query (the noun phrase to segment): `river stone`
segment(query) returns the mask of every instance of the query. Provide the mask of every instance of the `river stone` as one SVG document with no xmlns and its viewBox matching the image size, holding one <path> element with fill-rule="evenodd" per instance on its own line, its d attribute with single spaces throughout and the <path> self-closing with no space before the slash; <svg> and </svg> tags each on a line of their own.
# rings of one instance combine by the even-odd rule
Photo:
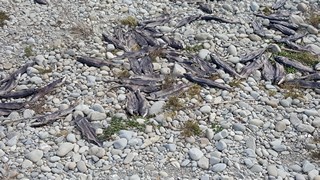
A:
<svg viewBox="0 0 320 180">
<path fill-rule="evenodd" d="M 191 159 L 194 160 L 199 160 L 203 155 L 203 153 L 200 149 L 196 148 L 191 148 L 188 153 Z"/>
<path fill-rule="evenodd" d="M 211 169 L 212 171 L 216 172 L 220 172 L 224 170 L 226 170 L 224 169 L 228 166 L 227 165 L 223 163 L 220 163 L 213 165 Z"/>
<path fill-rule="evenodd" d="M 57 155 L 61 157 L 66 155 L 67 154 L 74 148 L 74 144 L 67 142 L 61 144 L 60 145 L 57 151 Z"/>
<path fill-rule="evenodd" d="M 149 111 L 149 115 L 154 115 L 162 112 L 163 110 L 164 104 L 165 106 L 165 101 L 157 101 L 150 107 Z"/>
<path fill-rule="evenodd" d="M 28 159 L 35 163 L 39 161 L 43 156 L 43 151 L 37 149 L 35 150 L 34 150 L 27 154 L 26 157 Z"/>
</svg>

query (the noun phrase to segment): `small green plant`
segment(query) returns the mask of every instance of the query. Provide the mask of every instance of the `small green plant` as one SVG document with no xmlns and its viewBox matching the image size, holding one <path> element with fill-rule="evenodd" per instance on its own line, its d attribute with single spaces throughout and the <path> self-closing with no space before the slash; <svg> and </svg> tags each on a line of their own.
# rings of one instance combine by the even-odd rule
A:
<svg viewBox="0 0 320 180">
<path fill-rule="evenodd" d="M 229 82 L 229 85 L 232 87 L 240 87 L 240 85 L 242 81 L 239 79 L 233 79 L 233 80 Z"/>
<path fill-rule="evenodd" d="M 287 73 L 295 73 L 296 71 L 297 70 L 293 67 L 289 66 L 285 66 L 284 68 Z"/>
<path fill-rule="evenodd" d="M 165 107 L 166 109 L 170 109 L 174 111 L 181 110 L 184 106 L 179 99 L 179 97 L 177 96 L 173 96 L 169 97 L 166 103 Z"/>
<path fill-rule="evenodd" d="M 173 77 L 169 75 L 165 76 L 165 77 L 162 83 L 161 88 L 163 89 L 167 89 L 173 86 L 175 81 Z"/>
<path fill-rule="evenodd" d="M 203 45 L 199 44 L 199 45 L 190 46 L 186 46 L 185 49 L 186 51 L 191 52 L 197 52 L 201 50 L 202 48 L 203 50 Z"/>
<path fill-rule="evenodd" d="M 34 56 L 33 55 L 33 51 L 31 46 L 27 46 L 26 48 L 25 46 L 24 52 L 26 57 Z"/>
<path fill-rule="evenodd" d="M 136 20 L 137 19 L 131 16 L 128 16 L 127 18 L 120 20 L 120 23 L 124 25 L 127 25 L 131 27 L 134 27 L 138 25 L 138 21 Z"/>
<path fill-rule="evenodd" d="M 316 65 L 319 61 L 318 57 L 314 55 L 309 52 L 294 52 L 283 50 L 277 55 L 282 56 L 287 57 L 287 58 L 296 60 L 306 65 L 312 66 Z"/>
<path fill-rule="evenodd" d="M 211 127 L 215 133 L 217 133 L 223 130 L 223 128 L 221 127 L 222 126 L 216 123 L 212 123 L 211 126 Z"/>
<path fill-rule="evenodd" d="M 0 12 L 0 27 L 3 27 L 5 25 L 5 21 L 8 20 L 9 20 L 9 16 L 5 13 L 7 12 L 1 11 Z"/>
<path fill-rule="evenodd" d="M 194 136 L 195 135 L 199 135 L 201 134 L 201 130 L 198 123 L 196 121 L 188 120 L 189 121 L 185 122 L 184 127 L 183 125 L 181 134 L 186 137 Z"/>
<path fill-rule="evenodd" d="M 113 116 L 115 117 L 112 117 L 110 124 L 105 130 L 104 128 L 103 134 L 98 138 L 102 140 L 107 140 L 111 139 L 112 135 L 113 135 L 121 130 L 133 129 L 137 129 L 141 131 L 144 130 L 145 126 L 145 124 L 140 124 L 136 121 L 134 120 L 125 120 L 121 118 L 120 118 Z"/>
<path fill-rule="evenodd" d="M 272 11 L 270 7 L 264 7 L 262 11 L 264 15 L 268 16 L 268 15 L 272 14 Z"/>
</svg>

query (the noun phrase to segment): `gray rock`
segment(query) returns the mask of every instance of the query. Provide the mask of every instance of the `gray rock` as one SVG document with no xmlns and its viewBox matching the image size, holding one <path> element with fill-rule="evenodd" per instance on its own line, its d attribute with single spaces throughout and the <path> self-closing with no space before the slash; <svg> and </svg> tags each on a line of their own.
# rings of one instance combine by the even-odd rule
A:
<svg viewBox="0 0 320 180">
<path fill-rule="evenodd" d="M 22 169 L 26 169 L 32 167 L 33 165 L 32 161 L 31 161 L 27 159 L 23 161 L 21 165 Z"/>
<path fill-rule="evenodd" d="M 92 121 L 100 121 L 106 119 L 107 115 L 106 117 L 106 113 L 96 112 L 98 111 L 92 111 L 89 115 L 89 119 Z"/>
<path fill-rule="evenodd" d="M 140 180 L 140 179 L 139 175 L 135 174 L 135 175 L 130 176 L 129 180 Z"/>
<path fill-rule="evenodd" d="M 308 172 L 308 174 L 309 179 L 310 179 L 314 180 L 316 176 L 320 175 L 319 174 L 319 171 L 315 169 L 314 169 Z"/>
<path fill-rule="evenodd" d="M 250 160 L 252 159 L 247 158 L 245 159 L 244 160 L 245 165 L 249 168 L 253 167 L 254 163 Z"/>
<path fill-rule="evenodd" d="M 313 126 L 305 124 L 300 124 L 296 126 L 296 129 L 301 132 L 305 132 L 312 133 L 315 129 Z"/>
<path fill-rule="evenodd" d="M 277 123 L 275 127 L 276 131 L 281 132 L 285 131 L 287 127 L 285 121 L 281 121 L 277 122 Z"/>
<path fill-rule="evenodd" d="M 255 173 L 258 173 L 262 171 L 263 170 L 262 166 L 255 164 L 257 165 L 252 166 L 252 168 L 250 170 Z"/>
<path fill-rule="evenodd" d="M 288 99 L 282 99 L 281 101 L 280 99 L 280 103 L 283 107 L 287 107 L 291 106 L 291 104 L 292 100 Z"/>
<path fill-rule="evenodd" d="M 95 104 L 93 105 L 92 105 L 91 109 L 93 109 L 93 110 L 101 113 L 105 113 L 105 110 L 101 104 Z"/>
<path fill-rule="evenodd" d="M 318 34 L 319 30 L 318 32 L 318 29 L 311 25 L 308 25 L 307 30 L 309 33 L 314 34 Z"/>
<path fill-rule="evenodd" d="M 246 147 L 250 149 L 255 150 L 256 148 L 256 144 L 255 142 L 256 140 L 257 139 L 251 136 L 249 136 L 246 141 Z"/>
<path fill-rule="evenodd" d="M 319 46 L 315 44 L 310 44 L 306 45 L 306 48 L 310 49 L 310 50 L 316 54 L 320 54 L 320 46 Z"/>
<path fill-rule="evenodd" d="M 291 16 L 290 14 L 290 20 L 295 24 L 299 25 L 303 25 L 304 23 L 303 17 L 302 19 L 299 15 L 292 14 Z"/>
<path fill-rule="evenodd" d="M 35 113 L 35 111 L 30 109 L 25 109 L 23 113 L 23 117 L 25 118 L 29 118 L 33 117 L 33 116 Z"/>
<path fill-rule="evenodd" d="M 211 34 L 207 33 L 200 33 L 195 35 L 195 39 L 200 41 L 205 40 L 209 40 L 213 39 L 213 36 Z"/>
<path fill-rule="evenodd" d="M 66 138 L 68 142 L 75 143 L 76 141 L 76 136 L 73 134 L 68 134 Z"/>
<path fill-rule="evenodd" d="M 310 161 L 306 161 L 303 163 L 302 170 L 302 171 L 306 173 L 307 172 L 311 171 L 315 169 L 315 165 L 309 162 Z"/>
<path fill-rule="evenodd" d="M 253 1 L 250 3 L 250 8 L 253 12 L 258 11 L 260 7 L 259 4 Z"/>
<path fill-rule="evenodd" d="M 89 153 L 92 155 L 94 155 L 100 158 L 102 158 L 105 154 L 106 153 L 104 148 L 99 147 L 95 146 L 94 146 L 90 149 Z"/>
<path fill-rule="evenodd" d="M 60 161 L 61 158 L 57 156 L 53 156 L 49 158 L 50 163 L 51 162 L 55 162 Z"/>
<path fill-rule="evenodd" d="M 210 113 L 211 111 L 211 107 L 209 105 L 205 105 L 201 107 L 200 110 L 202 113 Z"/>
<path fill-rule="evenodd" d="M 227 49 L 227 52 L 231 55 L 237 56 L 237 49 L 234 45 L 230 45 Z"/>
<path fill-rule="evenodd" d="M 149 111 L 149 115 L 154 115 L 162 112 L 163 110 L 164 104 L 165 106 L 165 101 L 157 101 L 150 107 Z"/>
<path fill-rule="evenodd" d="M 201 49 L 198 54 L 199 58 L 203 60 L 205 60 L 208 55 L 210 52 L 209 50 L 205 49 Z"/>
<path fill-rule="evenodd" d="M 77 169 L 81 172 L 86 173 L 87 171 L 87 167 L 84 161 L 80 160 L 82 161 L 77 162 Z"/>
<path fill-rule="evenodd" d="M 319 128 L 320 126 L 320 118 L 316 118 L 312 121 L 312 125 L 317 128 Z"/>
<path fill-rule="evenodd" d="M 303 111 L 305 112 L 304 113 L 309 116 L 319 116 L 319 112 L 315 109 L 307 109 Z"/>
<path fill-rule="evenodd" d="M 201 176 L 200 179 L 201 180 L 210 180 L 210 175 L 209 174 L 205 174 Z"/>
<path fill-rule="evenodd" d="M 137 157 L 137 153 L 129 153 L 126 157 L 123 162 L 124 164 L 128 164 L 132 162 L 132 161 L 135 157 L 136 155 Z"/>
<path fill-rule="evenodd" d="M 206 131 L 206 137 L 210 140 L 214 138 L 214 131 L 212 129 L 208 128 Z"/>
<path fill-rule="evenodd" d="M 225 170 L 227 166 L 227 165 L 223 163 L 220 163 L 213 165 L 211 169 L 212 171 L 217 172 L 221 172 Z"/>
<path fill-rule="evenodd" d="M 276 44 L 272 44 L 267 47 L 271 50 L 272 53 L 277 53 L 281 52 L 281 48 Z"/>
<path fill-rule="evenodd" d="M 68 142 L 64 143 L 60 144 L 60 145 L 57 151 L 57 155 L 61 157 L 66 155 L 67 154 L 74 148 L 74 144 Z"/>
<path fill-rule="evenodd" d="M 9 139 L 6 143 L 6 145 L 11 147 L 17 144 L 18 141 L 20 136 L 17 134 L 15 135 Z"/>
<path fill-rule="evenodd" d="M 308 6 L 304 3 L 300 3 L 297 5 L 297 9 L 302 12 L 306 12 L 308 10 Z"/>
<path fill-rule="evenodd" d="M 43 151 L 41 150 L 35 149 L 37 150 L 34 150 L 27 154 L 26 157 L 28 159 L 35 163 L 39 161 L 43 156 Z"/>
<path fill-rule="evenodd" d="M 246 127 L 244 125 L 240 123 L 234 123 L 232 127 L 235 131 L 239 131 L 244 132 L 246 131 Z"/>
<path fill-rule="evenodd" d="M 119 133 L 119 137 L 122 138 L 126 138 L 129 142 L 130 138 L 131 140 L 134 134 L 134 132 L 133 131 L 125 130 L 120 130 Z"/>
<path fill-rule="evenodd" d="M 220 151 L 222 151 L 227 148 L 227 145 L 223 140 L 219 140 L 221 141 L 215 143 L 216 148 Z"/>
<path fill-rule="evenodd" d="M 218 140 L 223 139 L 227 137 L 229 133 L 228 132 L 225 128 L 224 130 L 223 130 L 219 132 L 214 135 L 214 139 L 218 141 Z"/>
<path fill-rule="evenodd" d="M 203 155 L 203 153 L 200 149 L 196 148 L 191 148 L 188 153 L 191 159 L 194 160 L 199 160 Z"/>
<path fill-rule="evenodd" d="M 295 164 L 293 165 L 291 165 L 290 168 L 291 169 L 296 172 L 301 172 L 302 170 L 302 169 L 299 165 Z"/>
<path fill-rule="evenodd" d="M 300 174 L 296 174 L 295 176 L 295 180 L 306 180 L 304 176 L 305 175 Z"/>
<path fill-rule="evenodd" d="M 167 149 L 171 152 L 172 152 L 176 151 L 176 147 L 178 147 L 174 144 L 168 144 L 164 145 L 166 148 Z"/>
<path fill-rule="evenodd" d="M 172 73 L 177 76 L 182 76 L 185 72 L 186 74 L 186 71 L 180 64 L 176 63 L 175 62 Z"/>
<path fill-rule="evenodd" d="M 30 82 L 31 82 L 35 84 L 41 84 L 43 82 L 41 78 L 36 76 L 30 78 Z"/>
<path fill-rule="evenodd" d="M 113 143 L 114 148 L 117 149 L 123 149 L 127 146 L 128 140 L 125 138 L 121 138 L 117 140 Z"/>
<path fill-rule="evenodd" d="M 211 159 L 209 161 L 211 165 L 214 165 L 220 163 L 221 159 L 218 157 L 213 156 L 209 158 Z"/>
<path fill-rule="evenodd" d="M 209 159 L 204 156 L 201 158 L 200 158 L 198 162 L 197 162 L 199 167 L 203 169 L 208 169 L 209 167 Z"/>
<path fill-rule="evenodd" d="M 261 120 L 259 119 L 252 119 L 249 121 L 250 124 L 260 127 L 265 123 Z"/>
</svg>

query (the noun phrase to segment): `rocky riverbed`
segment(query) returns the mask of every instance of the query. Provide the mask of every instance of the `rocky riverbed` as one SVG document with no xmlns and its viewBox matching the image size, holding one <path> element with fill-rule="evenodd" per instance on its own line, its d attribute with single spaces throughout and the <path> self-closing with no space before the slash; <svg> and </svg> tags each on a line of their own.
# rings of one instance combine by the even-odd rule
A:
<svg viewBox="0 0 320 180">
<path fill-rule="evenodd" d="M 0 179 L 126 179 L 130 180 L 147 179 L 199 179 L 203 180 L 218 179 L 320 179 L 319 157 L 320 98 L 317 79 L 312 82 L 312 88 L 300 84 L 286 85 L 285 82 L 308 75 L 319 73 L 320 67 L 320 29 L 319 0 L 304 0 L 268 1 L 210 1 L 206 2 L 157 0 L 153 1 L 112 0 L 44 1 L 2 0 L 0 6 L 0 62 L 0 82 L 25 64 L 35 62 L 16 78 L 18 83 L 13 91 L 40 88 L 46 95 L 39 97 L 13 99 L 2 98 L 1 103 L 18 102 L 28 102 L 23 108 L 11 111 L 1 111 L 0 122 Z M 159 54 L 152 57 L 152 72 L 162 77 L 159 87 L 166 89 L 183 84 L 189 85 L 170 95 L 159 98 L 141 90 L 141 95 L 146 103 L 142 112 L 129 111 L 128 104 L 134 91 L 139 103 L 140 91 L 132 90 L 123 79 L 137 75 L 132 62 L 126 56 L 128 52 L 139 51 L 139 46 L 122 47 L 102 37 L 103 33 L 111 37 L 117 33 L 116 29 L 127 30 L 145 21 L 164 18 L 170 19 L 155 27 L 160 37 L 167 35 L 166 39 L 156 38 L 161 50 L 165 48 L 171 57 L 175 55 L 186 60 L 191 57 L 198 57 L 199 65 L 184 66 Z M 271 54 L 288 53 L 309 53 L 314 63 L 310 72 L 301 72 L 299 68 L 285 67 L 285 72 L 279 81 L 266 80 L 262 68 L 243 72 L 249 64 L 243 61 L 244 57 L 262 49 Z M 272 20 L 260 16 L 279 12 L 278 17 L 287 17 L 290 24 L 298 27 L 294 32 L 270 26 Z M 74 107 L 71 112 L 36 128 L 31 122 L 43 115 Z M 226 87 L 222 89 L 192 80 L 184 73 L 199 74 L 208 66 L 203 77 Z M 303 37 L 294 40 L 296 50 L 283 45 L 281 39 L 291 37 L 292 33 L 303 34 Z M 210 62 L 210 54 L 214 54 L 231 67 L 236 74 Z M 80 62 L 78 57 L 89 57 L 102 60 L 106 64 L 101 66 Z M 59 79 L 64 83 L 47 92 L 43 87 Z M 78 116 L 87 118 L 89 124 L 84 127 L 75 122 Z M 257 29 L 252 26 L 257 19 L 261 24 L 263 29 Z M 207 21 L 209 14 L 214 16 L 214 20 Z M 191 16 L 192 21 L 182 21 Z M 142 75 L 152 77 L 142 70 Z"/>
</svg>

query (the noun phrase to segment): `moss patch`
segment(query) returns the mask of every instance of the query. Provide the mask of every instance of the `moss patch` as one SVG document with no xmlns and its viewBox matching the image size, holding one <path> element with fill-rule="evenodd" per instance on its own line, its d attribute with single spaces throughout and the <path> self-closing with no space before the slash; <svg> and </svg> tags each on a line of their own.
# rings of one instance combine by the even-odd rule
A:
<svg viewBox="0 0 320 180">
<path fill-rule="evenodd" d="M 102 135 L 98 137 L 100 138 L 98 139 L 105 140 L 110 140 L 112 136 L 113 135 L 121 130 L 136 129 L 140 131 L 143 131 L 145 128 L 145 124 L 139 124 L 137 121 L 133 120 L 125 120 L 121 118 L 116 117 L 112 117 L 110 124 L 107 128 L 105 128 Z"/>
<path fill-rule="evenodd" d="M 283 50 L 277 55 L 282 56 L 287 57 L 287 58 L 296 60 L 304 64 L 309 66 L 313 66 L 317 64 L 319 61 L 318 57 L 308 52 L 294 52 Z"/>
<path fill-rule="evenodd" d="M 319 27 L 318 26 L 320 23 L 320 14 L 318 14 L 313 11 L 312 10 L 309 18 L 309 20 L 308 18 L 309 23 L 315 27 Z"/>
</svg>

